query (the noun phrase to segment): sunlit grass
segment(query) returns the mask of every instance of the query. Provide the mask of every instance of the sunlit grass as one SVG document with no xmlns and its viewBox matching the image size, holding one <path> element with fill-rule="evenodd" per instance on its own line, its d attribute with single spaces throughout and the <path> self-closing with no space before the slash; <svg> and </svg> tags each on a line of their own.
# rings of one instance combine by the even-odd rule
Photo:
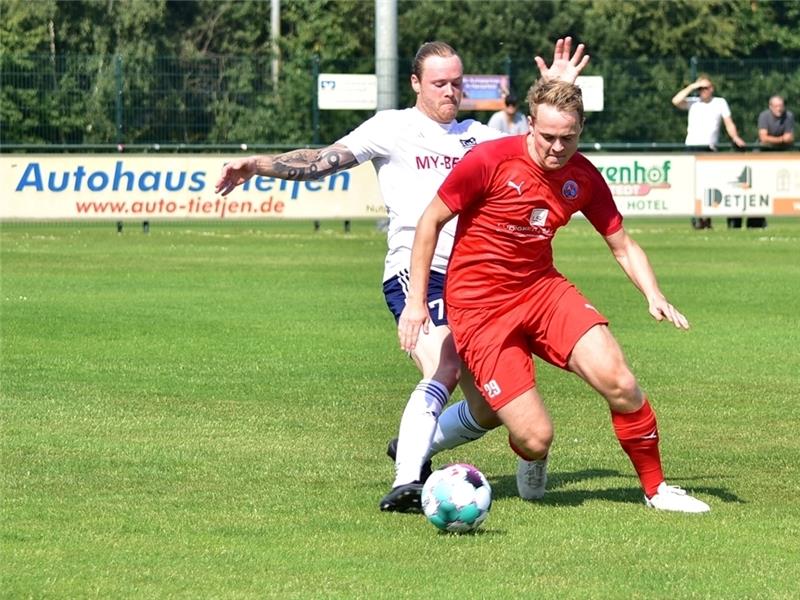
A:
<svg viewBox="0 0 800 600">
<path fill-rule="evenodd" d="M 573 376 L 540 363 L 539 384 L 557 425 L 546 500 L 532 505 L 516 498 L 513 458 L 500 431 L 433 460 L 472 462 L 488 475 L 496 493 L 492 513 L 477 536 L 441 535 L 420 516 L 379 513 L 376 503 L 392 482 L 392 465 L 383 453 L 418 374 L 398 347 L 380 287 L 385 238 L 371 222 L 356 222 L 350 235 L 332 221 L 315 234 L 309 223 L 152 224 L 149 235 L 128 226 L 121 235 L 110 225 L 3 225 L 0 290 L 2 320 L 0 589 L 4 597 L 184 598 L 652 598 L 657 597 L 792 598 L 800 576 L 796 546 L 800 528 L 800 470 L 797 300 L 800 296 L 800 221 L 772 219 L 767 230 L 693 231 L 684 220 L 629 220 L 626 225 L 649 254 L 667 296 L 693 323 L 688 333 L 654 322 L 597 235 L 583 222 L 572 223 L 556 239 L 557 264 L 607 317 L 658 413 L 667 477 L 711 504 L 712 514 L 697 516 L 659 514 L 645 509 L 630 465 L 615 440 L 603 402 Z"/>
</svg>

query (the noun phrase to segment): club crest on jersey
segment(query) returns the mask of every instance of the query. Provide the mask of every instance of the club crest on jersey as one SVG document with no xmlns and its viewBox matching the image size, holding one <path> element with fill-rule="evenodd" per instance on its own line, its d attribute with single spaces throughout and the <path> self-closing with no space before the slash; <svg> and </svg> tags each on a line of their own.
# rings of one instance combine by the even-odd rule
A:
<svg viewBox="0 0 800 600">
<path fill-rule="evenodd" d="M 562 187 L 561 192 L 563 198 L 567 200 L 573 200 L 577 198 L 579 191 L 578 183 L 571 179 L 565 182 Z"/>
<path fill-rule="evenodd" d="M 545 208 L 534 208 L 530 216 L 529 222 L 532 227 L 544 227 L 549 213 L 549 210 Z"/>
<path fill-rule="evenodd" d="M 470 137 L 472 138 L 463 139 L 459 140 L 463 148 L 471 148 L 477 145 L 477 141 L 475 137 Z"/>
</svg>

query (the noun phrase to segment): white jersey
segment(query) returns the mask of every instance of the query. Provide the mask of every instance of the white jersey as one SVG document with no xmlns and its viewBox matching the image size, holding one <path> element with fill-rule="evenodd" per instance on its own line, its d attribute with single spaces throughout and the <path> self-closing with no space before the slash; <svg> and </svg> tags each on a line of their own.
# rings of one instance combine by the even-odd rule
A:
<svg viewBox="0 0 800 600">
<path fill-rule="evenodd" d="M 684 144 L 694 146 L 716 146 L 719 140 L 720 126 L 721 120 L 728 117 L 732 114 L 725 98 L 715 97 L 708 102 L 703 102 L 697 97 L 691 97 L 686 100 L 689 105 L 687 135 Z"/>
<path fill-rule="evenodd" d="M 501 137 L 502 133 L 474 120 L 454 121 L 447 125 L 439 124 L 426 116 L 415 107 L 401 110 L 387 110 L 379 112 L 337 142 L 347 147 L 360 163 L 371 160 L 377 172 L 378 182 L 389 216 L 388 245 L 383 280 L 387 280 L 410 267 L 411 250 L 416 226 L 422 214 L 453 167 L 472 146 L 484 141 Z M 445 225 L 440 234 L 432 264 L 432 270 L 444 273 L 452 250 L 456 218 Z"/>
</svg>

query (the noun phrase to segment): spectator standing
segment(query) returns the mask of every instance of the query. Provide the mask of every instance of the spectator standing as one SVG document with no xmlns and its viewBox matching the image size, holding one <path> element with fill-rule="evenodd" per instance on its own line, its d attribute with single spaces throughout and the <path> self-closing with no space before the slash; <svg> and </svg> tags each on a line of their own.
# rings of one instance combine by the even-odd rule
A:
<svg viewBox="0 0 800 600">
<path fill-rule="evenodd" d="M 724 98 L 714 96 L 715 88 L 709 76 L 703 74 L 695 82 L 691 83 L 676 93 L 672 100 L 673 105 L 680 109 L 688 111 L 688 122 L 685 143 L 687 149 L 694 151 L 716 151 L 719 140 L 720 124 L 724 124 L 726 131 L 732 142 L 737 148 L 746 148 L 746 143 L 739 135 L 728 104 Z M 695 229 L 711 228 L 711 218 L 692 218 L 692 224 Z M 691 96 L 692 92 L 698 92 L 697 96 Z"/>
<path fill-rule="evenodd" d="M 505 104 L 505 109 L 496 112 L 491 116 L 488 122 L 488 126 L 507 134 L 513 135 L 528 134 L 528 122 L 525 116 L 518 111 L 518 98 L 513 94 L 507 94 L 504 100 Z"/>
</svg>

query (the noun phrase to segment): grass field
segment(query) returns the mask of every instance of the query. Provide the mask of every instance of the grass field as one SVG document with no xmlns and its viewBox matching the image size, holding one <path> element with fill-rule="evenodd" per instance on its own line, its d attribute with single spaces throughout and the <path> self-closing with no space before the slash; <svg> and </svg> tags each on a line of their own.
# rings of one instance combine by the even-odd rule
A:
<svg viewBox="0 0 800 600">
<path fill-rule="evenodd" d="M 548 495 L 536 504 L 516 498 L 514 460 L 502 431 L 434 458 L 434 464 L 471 461 L 487 474 L 494 490 L 495 506 L 479 534 L 468 536 L 440 534 L 419 515 L 380 514 L 376 504 L 392 483 L 392 464 L 383 454 L 418 374 L 399 348 L 380 287 L 385 238 L 370 222 L 355 222 L 349 235 L 333 222 L 315 234 L 309 223 L 188 224 L 155 222 L 147 235 L 130 223 L 121 235 L 110 225 L 2 225 L 0 294 L 2 317 L 0 597 L 19 598 L 796 598 L 800 595 L 800 220 L 771 220 L 767 230 L 693 231 L 684 220 L 628 220 L 627 227 L 648 252 L 668 296 L 693 324 L 688 333 L 651 321 L 643 301 L 586 222 L 575 222 L 558 235 L 556 263 L 606 315 L 659 416 L 666 476 L 713 506 L 709 515 L 662 514 L 645 509 L 632 468 L 615 440 L 604 403 L 573 376 L 539 363 L 539 384 L 556 424 Z"/>
</svg>

